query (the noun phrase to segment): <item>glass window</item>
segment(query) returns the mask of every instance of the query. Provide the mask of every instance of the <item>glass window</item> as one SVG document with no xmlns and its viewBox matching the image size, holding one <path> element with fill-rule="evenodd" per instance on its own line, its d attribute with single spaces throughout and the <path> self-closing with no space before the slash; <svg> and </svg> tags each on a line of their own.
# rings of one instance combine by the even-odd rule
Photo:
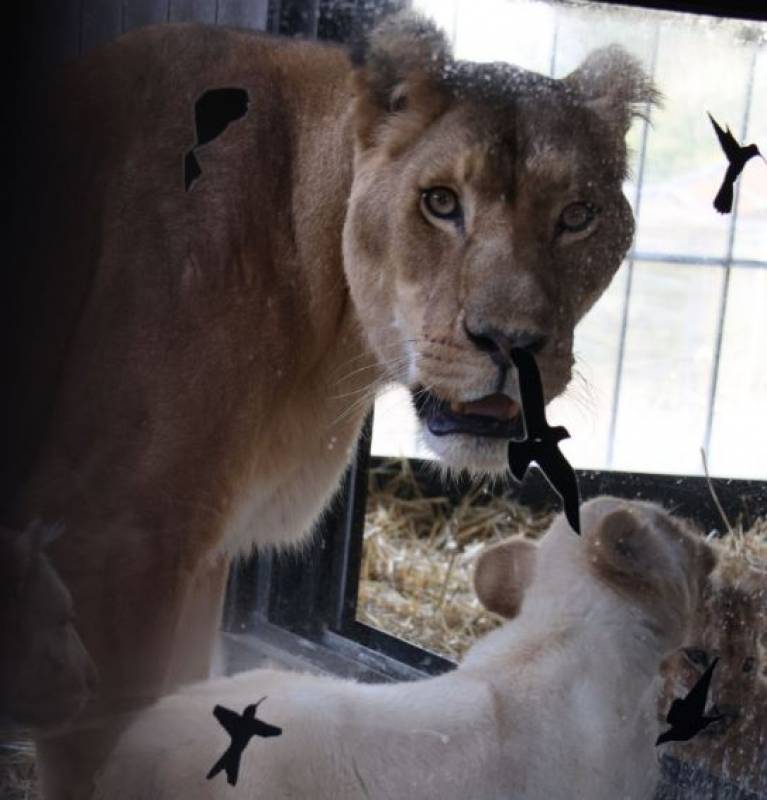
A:
<svg viewBox="0 0 767 800">
<path fill-rule="evenodd" d="M 663 107 L 653 111 L 651 124 L 638 119 L 630 132 L 631 174 L 624 187 L 638 223 L 634 246 L 612 284 L 576 330 L 577 376 L 566 393 L 551 404 L 549 420 L 566 425 L 573 436 L 562 447 L 576 468 L 702 475 L 701 447 L 708 449 L 711 474 L 755 479 L 767 477 L 764 426 L 757 426 L 759 408 L 767 407 L 763 365 L 767 348 L 767 308 L 763 282 L 767 263 L 767 164 L 754 158 L 737 185 L 733 214 L 720 216 L 711 206 L 727 165 L 706 112 L 731 129 L 739 142 L 767 141 L 767 24 L 607 6 L 575 6 L 522 0 L 417 0 L 413 4 L 440 23 L 453 41 L 457 58 L 480 61 L 503 60 L 559 78 L 571 72 L 593 48 L 618 43 L 639 57 L 665 97 Z M 408 393 L 397 387 L 377 401 L 372 450 L 377 455 L 431 457 L 418 438 Z M 750 429 L 762 428 L 749 455 L 736 432 Z"/>
</svg>

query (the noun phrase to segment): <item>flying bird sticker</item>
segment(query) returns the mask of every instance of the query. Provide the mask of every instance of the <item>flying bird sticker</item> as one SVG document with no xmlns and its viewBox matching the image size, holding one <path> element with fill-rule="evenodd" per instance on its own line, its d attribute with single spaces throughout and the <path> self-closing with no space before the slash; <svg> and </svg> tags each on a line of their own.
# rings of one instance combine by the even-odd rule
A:
<svg viewBox="0 0 767 800">
<path fill-rule="evenodd" d="M 722 214 L 730 213 L 732 209 L 735 182 L 747 163 L 752 157 L 757 156 L 763 157 L 755 143 L 745 146 L 740 146 L 727 126 L 726 132 L 721 128 L 710 113 L 708 114 L 722 148 L 729 163 L 721 186 L 713 202 L 714 208 Z"/>
<path fill-rule="evenodd" d="M 518 372 L 522 411 L 526 437 L 522 440 L 509 440 L 508 457 L 510 470 L 518 481 L 522 481 L 530 465 L 536 463 L 552 487 L 558 494 L 563 502 L 565 515 L 572 529 L 580 536 L 580 520 L 579 516 L 580 498 L 577 480 L 574 470 L 559 449 L 558 442 L 569 437 L 568 431 L 562 426 L 550 427 L 546 419 L 543 389 L 539 372 L 534 356 L 528 350 L 513 348 L 510 353 Z"/>
<path fill-rule="evenodd" d="M 719 658 L 715 658 L 684 699 L 677 697 L 672 703 L 666 718 L 667 723 L 672 726 L 669 730 L 659 736 L 656 742 L 656 746 L 668 741 L 687 741 L 711 724 L 723 718 L 721 714 L 710 716 L 705 716 L 705 708 L 712 675 Z"/>
<path fill-rule="evenodd" d="M 264 697 L 255 704 L 248 705 L 241 715 L 223 706 L 216 705 L 213 710 L 213 714 L 231 737 L 231 743 L 225 752 L 209 771 L 206 777 L 210 779 L 222 771 L 226 771 L 227 781 L 232 786 L 236 785 L 237 781 L 242 753 L 253 736 L 272 737 L 281 735 L 282 731 L 280 727 L 274 726 L 256 718 L 257 707 L 267 698 Z"/>
<path fill-rule="evenodd" d="M 199 147 L 212 141 L 223 133 L 230 124 L 245 116 L 248 110 L 249 96 L 245 89 L 233 87 L 206 90 L 195 103 L 196 145 L 185 155 L 184 166 L 185 190 L 189 191 L 192 185 L 201 175 L 202 171 L 194 152 Z"/>
</svg>

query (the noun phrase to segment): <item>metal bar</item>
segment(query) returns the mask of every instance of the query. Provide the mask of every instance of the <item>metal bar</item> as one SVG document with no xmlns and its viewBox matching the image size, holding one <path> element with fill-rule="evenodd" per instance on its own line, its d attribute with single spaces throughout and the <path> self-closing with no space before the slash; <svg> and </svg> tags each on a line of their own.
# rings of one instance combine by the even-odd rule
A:
<svg viewBox="0 0 767 800">
<path fill-rule="evenodd" d="M 553 6 L 554 14 L 554 23 L 552 41 L 549 68 L 549 74 L 551 78 L 555 77 L 556 63 L 558 44 L 560 21 L 558 7 Z"/>
<path fill-rule="evenodd" d="M 394 661 L 406 664 L 417 672 L 412 677 L 425 674 L 434 675 L 442 674 L 455 668 L 455 663 L 418 645 L 409 642 L 394 635 L 356 620 L 350 627 L 345 638 L 353 641 L 367 650 L 377 653 Z M 329 642 L 336 642 L 343 641 L 336 638 L 332 634 L 325 639 Z"/>
<path fill-rule="evenodd" d="M 724 264 L 725 271 L 717 322 L 717 331 L 714 350 L 708 409 L 704 440 L 704 449 L 709 453 L 715 410 L 715 405 L 719 376 L 719 369 L 728 302 L 730 281 L 739 205 L 740 187 L 740 182 L 736 182 L 734 200 L 728 235 L 727 251 Z M 751 61 L 740 134 L 740 139 L 743 143 L 747 136 L 752 102 L 755 70 L 757 57 L 759 49 L 754 45 Z"/>
<path fill-rule="evenodd" d="M 459 4 L 462 0 L 452 0 L 453 4 L 452 24 L 451 39 L 451 51 L 455 53 L 459 12 Z"/>
<path fill-rule="evenodd" d="M 627 265 L 626 289 L 624 293 L 619 343 L 608 439 L 607 466 L 609 467 L 613 464 L 615 435 L 620 397 L 627 332 L 630 299 L 633 283 L 633 271 L 636 252 L 633 245 Z M 634 215 L 638 226 L 641 204 L 641 199 L 649 131 L 649 120 L 650 106 L 648 102 L 643 126 L 641 145 L 635 194 Z M 654 80 L 656 71 L 660 37 L 660 21 L 655 21 L 650 72 L 650 79 Z"/>
<path fill-rule="evenodd" d="M 684 266 L 722 267 L 726 265 L 727 261 L 726 257 L 690 256 L 637 251 L 633 256 L 634 261 L 667 263 Z M 751 259 L 742 259 L 732 258 L 729 263 L 740 268 L 762 269 L 767 268 L 767 261 Z"/>
</svg>

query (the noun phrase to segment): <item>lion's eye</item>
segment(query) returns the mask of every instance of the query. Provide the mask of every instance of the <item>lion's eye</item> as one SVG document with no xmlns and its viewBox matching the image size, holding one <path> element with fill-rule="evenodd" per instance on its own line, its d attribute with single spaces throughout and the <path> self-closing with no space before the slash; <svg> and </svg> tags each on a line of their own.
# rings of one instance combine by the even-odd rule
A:
<svg viewBox="0 0 767 800">
<path fill-rule="evenodd" d="M 704 650 L 695 648 L 685 648 L 684 653 L 688 660 L 695 666 L 706 668 L 708 665 L 708 655 Z"/>
<path fill-rule="evenodd" d="M 559 222 L 559 226 L 561 230 L 569 232 L 579 232 L 584 230 L 588 227 L 595 217 L 597 213 L 596 207 L 589 203 L 585 202 L 576 202 L 570 204 L 563 209 L 560 215 Z"/>
<path fill-rule="evenodd" d="M 444 187 L 435 187 L 422 192 L 422 202 L 427 212 L 440 219 L 458 219 L 462 213 L 460 203 L 456 194 L 451 189 Z"/>
<path fill-rule="evenodd" d="M 754 657 L 749 656 L 744 659 L 742 666 L 742 673 L 750 673 L 754 668 L 756 661 Z"/>
</svg>

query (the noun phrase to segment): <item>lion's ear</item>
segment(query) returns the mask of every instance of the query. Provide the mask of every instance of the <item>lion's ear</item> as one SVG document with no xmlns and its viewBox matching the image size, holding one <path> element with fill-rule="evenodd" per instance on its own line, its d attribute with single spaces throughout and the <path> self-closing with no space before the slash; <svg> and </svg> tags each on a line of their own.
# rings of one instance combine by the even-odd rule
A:
<svg viewBox="0 0 767 800">
<path fill-rule="evenodd" d="M 563 80 L 571 87 L 600 118 L 622 138 L 626 135 L 634 117 L 647 115 L 648 106 L 660 105 L 661 96 L 645 72 L 638 59 L 619 46 L 614 45 L 591 53 L 578 68 Z"/>
<path fill-rule="evenodd" d="M 517 536 L 489 547 L 483 551 L 478 560 L 474 575 L 474 587 L 480 601 L 486 608 L 507 618 L 513 618 L 519 613 L 525 593 L 532 581 L 536 564 L 537 546 L 533 541 Z"/>
<path fill-rule="evenodd" d="M 364 45 L 353 48 L 351 56 L 354 67 L 353 88 L 355 96 L 355 124 L 358 143 L 365 149 L 375 143 L 375 131 L 391 115 L 398 115 L 402 133 L 422 127 L 440 113 L 446 105 L 447 95 L 441 85 L 441 77 L 451 60 L 450 48 L 443 32 L 431 21 L 421 15 L 410 12 L 404 12 L 389 17 L 376 27 Z"/>
<path fill-rule="evenodd" d="M 657 553 L 650 523 L 645 515 L 637 513 L 627 506 L 611 512 L 604 517 L 588 541 L 591 563 L 602 578 L 623 588 L 633 588 L 638 589 L 647 586 L 657 564 L 662 564 L 663 560 Z"/>
</svg>

